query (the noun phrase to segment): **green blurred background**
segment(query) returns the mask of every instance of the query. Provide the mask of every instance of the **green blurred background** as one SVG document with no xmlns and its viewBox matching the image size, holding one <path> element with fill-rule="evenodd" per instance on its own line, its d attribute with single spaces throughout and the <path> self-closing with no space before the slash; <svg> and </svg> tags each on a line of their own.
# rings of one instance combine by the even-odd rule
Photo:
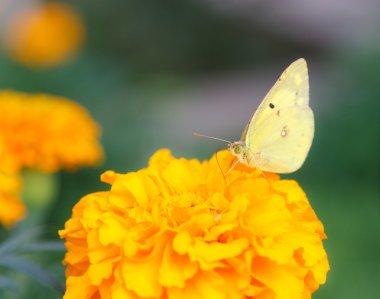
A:
<svg viewBox="0 0 380 299">
<path fill-rule="evenodd" d="M 109 187 L 99 181 L 100 174 L 108 168 L 123 173 L 145 167 L 150 156 L 159 148 L 170 148 L 177 157 L 207 159 L 224 145 L 213 141 L 194 138 L 191 132 L 200 132 L 231 140 L 236 140 L 259 103 L 284 69 L 297 58 L 304 57 L 309 65 L 311 105 L 315 113 L 316 133 L 310 154 L 302 169 L 285 177 L 296 179 L 305 190 L 318 216 L 324 224 L 328 238 L 325 243 L 331 267 L 327 281 L 313 297 L 318 299 L 327 298 L 379 298 L 380 290 L 379 127 L 380 71 L 380 2 L 368 0 L 360 1 L 310 1 L 295 0 L 275 1 L 171 0 L 155 1 L 133 0 L 65 1 L 71 4 L 81 13 L 88 31 L 86 45 L 75 59 L 60 67 L 48 70 L 35 70 L 26 68 L 11 60 L 4 52 L 0 52 L 0 88 L 31 92 L 44 92 L 67 97 L 84 105 L 102 126 L 102 140 L 106 153 L 106 161 L 99 168 L 83 169 L 73 173 L 62 172 L 56 175 L 53 193 L 56 198 L 54 205 L 44 212 L 43 223 L 53 240 L 70 215 L 72 207 L 83 195 Z M 6 293 L 6 298 L 61 298 L 55 292 L 26 280 L 17 294 Z M 40 258 L 40 263 L 64 281 L 64 270 L 60 263 L 64 253 L 54 253 Z"/>
</svg>

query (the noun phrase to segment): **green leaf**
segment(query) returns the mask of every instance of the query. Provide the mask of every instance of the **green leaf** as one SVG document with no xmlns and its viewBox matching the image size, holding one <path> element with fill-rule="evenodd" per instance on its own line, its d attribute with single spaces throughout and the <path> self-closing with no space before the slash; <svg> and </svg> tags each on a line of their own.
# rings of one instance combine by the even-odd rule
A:
<svg viewBox="0 0 380 299">
<path fill-rule="evenodd" d="M 57 291 L 62 294 L 64 293 L 64 288 L 60 282 L 49 273 L 37 265 L 23 258 L 9 255 L 10 256 L 4 256 L 0 258 L 0 265 L 17 271 L 25 274 L 29 276 L 38 282 L 42 285 Z"/>
<path fill-rule="evenodd" d="M 10 251 L 13 252 L 19 247 L 23 244 L 28 243 L 26 242 L 37 237 L 42 234 L 42 230 L 40 229 L 30 229 L 14 235 L 10 237 L 1 243 L 0 244 L 0 256 Z"/>
<path fill-rule="evenodd" d="M 10 279 L 6 277 L 2 276 L 0 276 L 0 289 L 8 289 L 15 292 L 17 291 L 17 288 L 14 282 Z"/>
<path fill-rule="evenodd" d="M 26 253 L 33 252 L 37 252 L 50 251 L 48 252 L 56 251 L 61 252 L 65 251 L 64 241 L 42 241 L 38 242 L 29 244 L 25 244 L 20 248 L 17 250 L 20 252 L 28 252 Z"/>
</svg>

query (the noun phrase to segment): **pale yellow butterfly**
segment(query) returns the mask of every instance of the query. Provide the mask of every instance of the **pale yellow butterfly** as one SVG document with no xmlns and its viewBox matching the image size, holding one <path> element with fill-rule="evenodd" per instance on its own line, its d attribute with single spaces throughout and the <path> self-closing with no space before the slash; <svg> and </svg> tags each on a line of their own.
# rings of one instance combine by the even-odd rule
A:
<svg viewBox="0 0 380 299">
<path fill-rule="evenodd" d="M 299 169 L 305 161 L 311 146 L 314 135 L 314 118 L 313 113 L 309 105 L 309 90 L 308 73 L 306 61 L 301 58 L 292 63 L 283 73 L 261 103 L 244 130 L 241 140 L 234 142 L 228 142 L 228 147 L 232 154 L 238 158 L 238 161 L 250 167 L 258 168 L 262 170 L 277 173 L 290 173 Z M 205 137 L 221 140 L 221 139 L 195 133 L 196 136 Z"/>
</svg>

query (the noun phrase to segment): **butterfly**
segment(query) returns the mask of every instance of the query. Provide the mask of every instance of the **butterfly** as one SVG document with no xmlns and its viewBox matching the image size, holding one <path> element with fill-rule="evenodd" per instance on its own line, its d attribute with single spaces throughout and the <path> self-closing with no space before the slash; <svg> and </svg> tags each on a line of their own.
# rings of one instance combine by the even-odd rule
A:
<svg viewBox="0 0 380 299">
<path fill-rule="evenodd" d="M 309 88 L 308 71 L 306 61 L 302 58 L 292 63 L 281 75 L 277 81 L 265 97 L 259 106 L 244 130 L 240 141 L 230 142 L 225 140 L 228 144 L 228 148 L 234 156 L 238 158 L 237 162 L 242 163 L 250 167 L 276 173 L 290 173 L 299 169 L 303 164 L 309 152 L 314 136 L 314 118 L 313 113 L 309 105 Z M 195 133 L 196 136 L 205 137 L 221 140 L 222 139 Z"/>
</svg>

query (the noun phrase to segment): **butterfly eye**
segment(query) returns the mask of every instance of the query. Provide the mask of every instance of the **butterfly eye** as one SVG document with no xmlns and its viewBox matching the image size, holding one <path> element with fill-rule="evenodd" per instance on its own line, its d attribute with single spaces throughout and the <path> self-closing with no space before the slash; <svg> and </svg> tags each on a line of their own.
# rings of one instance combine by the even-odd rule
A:
<svg viewBox="0 0 380 299">
<path fill-rule="evenodd" d="M 241 147 L 240 146 L 236 146 L 235 148 L 234 146 L 234 153 L 236 154 L 240 154 L 241 152 Z"/>
<path fill-rule="evenodd" d="M 274 109 L 275 105 L 271 103 L 270 102 L 269 107 L 272 109 Z"/>
</svg>

